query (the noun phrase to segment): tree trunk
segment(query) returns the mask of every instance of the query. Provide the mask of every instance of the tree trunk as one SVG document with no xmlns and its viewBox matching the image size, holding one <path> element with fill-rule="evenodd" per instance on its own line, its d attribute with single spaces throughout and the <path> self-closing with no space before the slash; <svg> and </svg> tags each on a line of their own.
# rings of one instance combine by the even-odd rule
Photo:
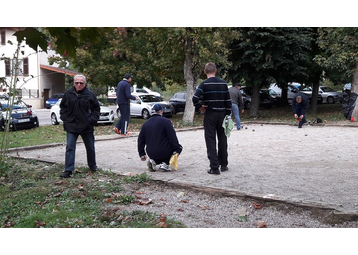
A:
<svg viewBox="0 0 358 255">
<path fill-rule="evenodd" d="M 187 92 L 186 103 L 183 118 L 183 122 L 186 123 L 193 123 L 194 118 L 195 108 L 192 101 L 192 98 L 194 94 L 194 87 L 196 83 L 196 79 L 194 78 L 193 69 L 193 64 L 192 43 L 192 38 L 188 38 L 185 44 L 186 47 L 186 51 L 184 63 L 184 76 L 186 83 L 187 88 Z"/>
<path fill-rule="evenodd" d="M 358 93 L 358 61 L 357 59 L 355 71 L 353 77 L 353 79 L 351 83 L 351 92 L 354 93 Z M 354 121 L 358 121 L 358 104 L 357 99 L 355 105 L 355 106 L 352 113 L 351 117 L 353 117 Z"/>
<path fill-rule="evenodd" d="M 260 86 L 257 84 L 253 84 L 252 90 L 251 101 L 250 115 L 253 117 L 257 117 L 258 115 L 260 99 Z"/>
<path fill-rule="evenodd" d="M 312 89 L 311 106 L 312 108 L 311 112 L 312 114 L 316 114 L 317 112 L 318 97 L 319 85 L 319 81 L 318 81 L 314 83 L 313 84 Z"/>
</svg>

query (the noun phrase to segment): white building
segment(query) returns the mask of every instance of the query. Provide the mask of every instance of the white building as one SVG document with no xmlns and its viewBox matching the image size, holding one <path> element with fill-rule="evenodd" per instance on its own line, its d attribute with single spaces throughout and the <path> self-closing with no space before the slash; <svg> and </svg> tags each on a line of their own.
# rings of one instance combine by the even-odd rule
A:
<svg viewBox="0 0 358 255">
<path fill-rule="evenodd" d="M 25 102 L 31 105 L 35 108 L 45 108 L 45 103 L 48 98 L 57 93 L 65 93 L 65 74 L 73 76 L 77 73 L 62 68 L 58 68 L 56 64 L 50 66 L 48 62 L 48 56 L 55 55 L 57 54 L 53 51 L 48 49 L 48 53 L 42 52 L 41 50 L 35 51 L 27 45 L 23 44 L 21 49 L 21 53 L 19 56 L 19 66 L 17 72 L 18 76 L 17 89 Z M 10 27 L 2 28 L 0 26 L 0 79 L 4 77 L 10 83 L 12 73 L 15 72 L 14 56 L 18 44 L 16 36 L 12 35 L 19 29 Z M 6 91 L 6 85 L 0 83 L 0 89 Z M 9 43 L 10 40 L 13 43 Z"/>
</svg>

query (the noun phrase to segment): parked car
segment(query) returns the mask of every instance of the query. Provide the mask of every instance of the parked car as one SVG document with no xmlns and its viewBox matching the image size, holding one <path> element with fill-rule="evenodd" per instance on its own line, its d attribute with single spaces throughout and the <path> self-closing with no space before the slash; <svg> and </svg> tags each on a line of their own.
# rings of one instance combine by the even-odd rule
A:
<svg viewBox="0 0 358 255">
<path fill-rule="evenodd" d="M 250 109 L 251 107 L 251 102 L 252 88 L 250 87 L 242 86 L 241 89 L 241 93 L 243 98 L 244 108 L 246 109 Z M 260 90 L 260 99 L 259 107 L 270 108 L 272 107 L 273 103 L 271 98 L 268 92 L 263 90 Z"/>
<path fill-rule="evenodd" d="M 186 97 L 187 93 L 185 92 L 178 92 L 173 95 L 173 96 L 169 101 L 169 103 L 171 103 L 175 110 L 175 114 L 179 112 L 184 112 L 185 108 L 186 101 Z"/>
<path fill-rule="evenodd" d="M 173 95 L 173 96 L 169 101 L 169 103 L 173 106 L 175 110 L 175 114 L 177 114 L 179 112 L 184 112 L 185 108 L 187 92 L 185 91 L 181 91 L 183 92 L 178 92 Z M 195 110 L 195 112 L 200 112 L 199 108 L 196 107 Z"/>
<path fill-rule="evenodd" d="M 319 88 L 319 92 L 320 92 L 323 99 L 322 103 L 328 103 L 332 104 L 336 102 L 340 102 L 341 103 L 343 99 L 343 94 L 340 92 L 338 92 L 329 87 L 324 86 L 320 86 Z"/>
<path fill-rule="evenodd" d="M 114 123 L 114 114 L 113 110 L 107 107 L 101 102 L 99 102 L 100 104 L 100 117 L 97 123 L 100 124 L 110 124 Z M 60 123 L 62 123 L 62 120 L 60 118 L 60 104 L 62 100 L 62 98 L 61 97 L 51 109 L 51 124 L 53 125 L 57 125 Z"/>
<path fill-rule="evenodd" d="M 275 105 L 281 105 L 282 98 L 272 89 L 262 89 L 261 88 L 260 93 L 264 93 L 268 94 L 271 98 L 272 104 Z"/>
<path fill-rule="evenodd" d="M 131 88 L 131 93 L 146 93 L 154 95 L 158 97 L 162 100 L 164 100 L 164 97 L 159 93 L 151 90 L 145 86 L 144 86 L 141 88 L 140 89 L 137 85 L 133 85 Z"/>
<path fill-rule="evenodd" d="M 45 108 L 46 107 L 48 109 L 49 109 L 54 105 L 55 105 L 58 100 L 64 96 L 64 93 L 57 93 L 59 94 L 55 94 L 50 97 L 46 102 Z"/>
<path fill-rule="evenodd" d="M 309 99 L 310 100 L 311 100 L 312 94 L 312 90 L 306 90 L 305 87 L 300 85 L 296 83 L 291 83 L 287 85 L 287 95 L 288 103 L 292 105 L 292 101 L 295 96 L 300 93 L 305 93 Z M 275 84 L 271 84 L 269 88 L 272 89 L 281 97 L 282 89 L 280 88 Z M 319 92 L 317 100 L 319 102 L 317 103 L 322 103 L 323 99 L 321 94 Z"/>
<path fill-rule="evenodd" d="M 0 130 L 4 130 L 7 121 L 10 121 L 10 126 L 9 126 L 11 130 L 29 129 L 31 128 L 38 127 L 39 123 L 37 115 L 32 109 L 32 106 L 27 104 L 22 100 L 18 98 L 15 98 L 12 109 L 10 118 L 9 115 L 9 111 L 6 110 L 10 107 L 11 102 L 7 99 L 3 98 L 5 99 L 0 99 Z"/>
<path fill-rule="evenodd" d="M 174 113 L 175 112 L 174 108 L 169 102 L 165 101 L 163 101 L 157 96 L 145 93 L 132 93 L 133 96 L 136 96 L 140 99 L 136 100 L 130 100 L 130 116 L 140 116 L 145 119 L 148 119 L 154 113 L 151 108 L 155 105 L 154 104 L 158 103 L 162 106 L 163 110 L 163 116 L 167 117 L 171 117 Z M 117 106 L 117 110 L 116 110 L 118 118 L 121 116 L 120 111 L 118 105 Z"/>
</svg>

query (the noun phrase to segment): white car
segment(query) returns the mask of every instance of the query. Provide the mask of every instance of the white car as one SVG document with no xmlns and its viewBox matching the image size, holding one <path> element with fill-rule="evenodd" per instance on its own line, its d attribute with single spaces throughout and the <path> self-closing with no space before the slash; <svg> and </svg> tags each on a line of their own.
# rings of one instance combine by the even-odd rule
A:
<svg viewBox="0 0 358 255">
<path fill-rule="evenodd" d="M 174 113 L 175 111 L 174 107 L 170 103 L 166 101 L 162 101 L 159 97 L 151 94 L 143 93 L 132 93 L 131 95 L 135 96 L 139 98 L 139 100 L 130 100 L 130 115 L 133 116 L 140 116 L 144 118 L 145 119 L 147 119 L 155 112 L 151 110 L 153 106 L 158 103 L 162 106 L 163 110 L 163 116 L 167 117 L 171 117 Z M 121 115 L 120 112 L 118 105 L 117 106 L 117 115 L 119 119 Z"/>
<path fill-rule="evenodd" d="M 114 114 L 113 110 L 105 106 L 103 103 L 99 102 L 100 104 L 100 117 L 97 123 L 100 124 L 110 124 L 114 123 Z M 57 125 L 60 123 L 62 123 L 62 120 L 60 118 L 60 104 L 62 100 L 63 99 L 59 99 L 56 104 L 51 107 L 51 124 L 53 125 Z"/>
</svg>

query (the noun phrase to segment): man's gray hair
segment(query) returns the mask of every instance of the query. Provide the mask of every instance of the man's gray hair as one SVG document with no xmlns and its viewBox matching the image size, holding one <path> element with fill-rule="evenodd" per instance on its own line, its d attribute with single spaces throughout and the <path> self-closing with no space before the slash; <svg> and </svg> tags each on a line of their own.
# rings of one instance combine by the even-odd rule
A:
<svg viewBox="0 0 358 255">
<path fill-rule="evenodd" d="M 74 80 L 78 77 L 82 77 L 83 78 L 85 83 L 87 84 L 86 79 L 86 77 L 82 74 L 77 74 L 76 76 L 75 74 Z"/>
</svg>

